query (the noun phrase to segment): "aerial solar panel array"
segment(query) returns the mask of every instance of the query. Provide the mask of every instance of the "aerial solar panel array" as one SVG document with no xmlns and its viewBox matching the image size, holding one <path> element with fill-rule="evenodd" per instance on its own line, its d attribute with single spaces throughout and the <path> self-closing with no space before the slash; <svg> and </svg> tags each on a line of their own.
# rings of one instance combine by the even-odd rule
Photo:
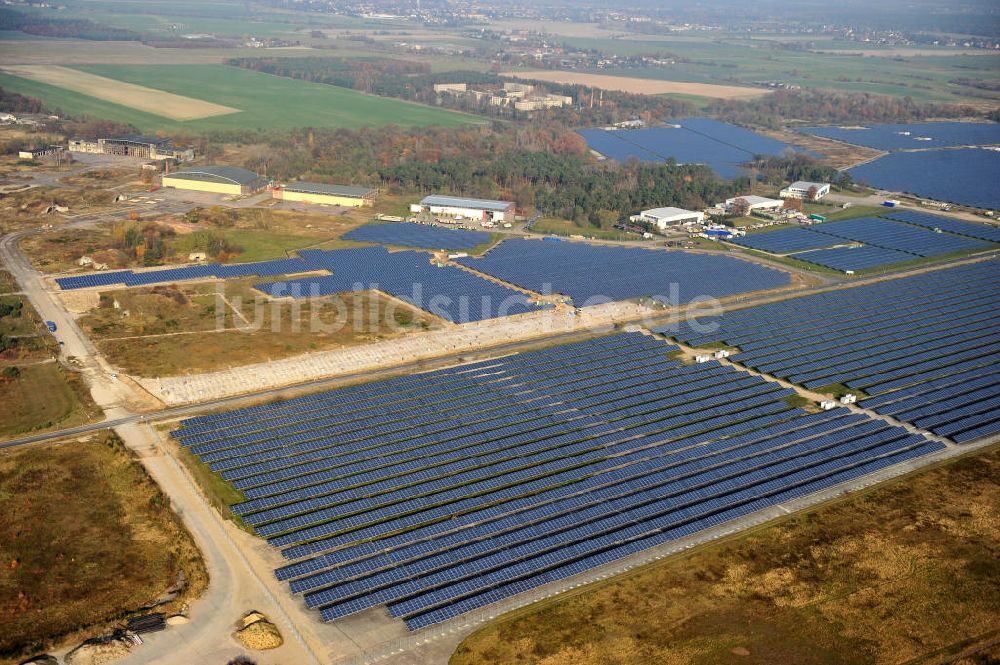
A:
<svg viewBox="0 0 1000 665">
<path fill-rule="evenodd" d="M 787 286 L 790 280 L 787 273 L 726 256 L 596 245 L 573 242 L 551 242 L 517 239 L 506 241 L 488 251 L 482 258 L 470 257 L 456 259 L 459 263 L 530 291 L 547 294 L 556 293 L 570 297 L 576 306 L 647 296 L 684 305 L 700 296 L 723 297 L 735 294 Z"/>
<path fill-rule="evenodd" d="M 214 263 L 180 267 L 140 271 L 123 270 L 57 278 L 56 281 L 63 290 L 109 286 L 135 287 L 192 280 L 219 279 L 248 276 L 263 277 L 307 272 L 316 268 L 299 259 L 290 258 L 269 261 L 235 264 L 218 264 Z"/>
<path fill-rule="evenodd" d="M 853 128 L 830 126 L 801 128 L 795 131 L 886 151 L 961 147 L 962 146 L 987 145 L 1000 144 L 1000 123 L 946 122 L 928 122 L 924 123 L 904 123 L 873 124 L 867 127 Z"/>
<path fill-rule="evenodd" d="M 491 237 L 489 233 L 459 229 L 449 229 L 423 224 L 402 222 L 402 223 L 365 224 L 343 235 L 343 239 L 360 242 L 368 242 L 389 245 L 434 249 L 468 250 L 489 242 Z"/>
<path fill-rule="evenodd" d="M 878 269 L 917 259 L 915 255 L 886 248 L 861 245 L 807 251 L 791 255 L 795 259 L 823 267 L 843 272 L 854 272 Z"/>
<path fill-rule="evenodd" d="M 453 266 L 435 266 L 427 253 L 415 251 L 389 252 L 381 247 L 342 250 L 302 250 L 299 255 L 309 264 L 327 270 L 332 274 L 255 284 L 255 288 L 273 297 L 313 297 L 376 289 L 449 321 L 460 323 L 538 311 L 540 306 L 530 303 L 527 295 L 515 290 L 495 283 Z"/>
<path fill-rule="evenodd" d="M 899 221 L 930 229 L 940 229 L 948 233 L 1000 243 L 1000 226 L 962 221 L 932 214 L 909 210 L 901 210 L 886 214 L 883 216 Z"/>
<path fill-rule="evenodd" d="M 928 215 L 906 211 L 893 215 L 893 220 L 878 218 L 858 218 L 819 224 L 805 228 L 796 228 L 761 232 L 731 239 L 731 243 L 770 253 L 788 256 L 817 265 L 841 271 L 873 270 L 927 257 L 984 250 L 992 246 L 989 241 L 1000 236 L 1000 232 L 985 226 L 962 223 L 947 224 L 948 220 L 938 218 L 928 221 Z M 931 225 L 937 219 L 945 223 Z"/>
<path fill-rule="evenodd" d="M 731 243 L 775 254 L 786 254 L 808 250 L 827 248 L 842 243 L 839 239 L 823 234 L 816 233 L 806 228 L 788 228 L 779 230 L 756 233 L 730 239 Z"/>
<path fill-rule="evenodd" d="M 537 311 L 541 306 L 530 303 L 526 295 L 452 266 L 438 267 L 431 263 L 430 254 L 414 251 L 390 252 L 381 246 L 338 250 L 302 250 L 299 258 L 241 264 L 210 264 L 180 268 L 138 272 L 120 271 L 56 279 L 63 290 L 99 286 L 141 286 L 195 279 L 249 277 L 271 277 L 301 273 L 319 272 L 328 274 L 256 283 L 254 287 L 273 297 L 307 298 L 370 290 L 379 290 L 450 321 L 459 323 Z"/>
<path fill-rule="evenodd" d="M 688 365 L 667 358 L 673 346 L 646 334 L 624 333 L 185 420 L 173 437 L 247 497 L 231 509 L 281 552 L 286 561 L 275 573 L 327 622 L 382 606 L 414 631 L 529 590 L 940 449 L 943 444 L 843 408 L 811 415 L 788 404 L 792 390 L 717 362 Z"/>
<path fill-rule="evenodd" d="M 626 130 L 585 129 L 577 131 L 587 142 L 589 148 L 609 158 L 624 162 L 631 158 L 643 161 L 665 161 L 671 158 L 682 164 L 706 164 L 723 178 L 735 178 L 745 174 L 744 164 L 761 154 L 778 156 L 796 148 L 790 144 L 752 132 L 744 128 L 707 118 L 692 117 L 675 121 L 677 126 Z"/>
<path fill-rule="evenodd" d="M 663 332 L 693 346 L 722 342 L 740 349 L 730 358 L 743 365 L 814 390 L 840 384 L 870 397 L 859 403 L 960 443 L 1000 431 L 1000 383 L 994 381 L 1000 357 L 1000 264 L 992 260 L 915 276 L 783 301 L 726 313 L 715 321 L 700 321 L 700 325 L 718 324 L 714 331 L 697 330 L 690 324 L 682 324 L 679 332 Z"/>
<path fill-rule="evenodd" d="M 987 244 L 977 240 L 948 233 L 936 233 L 932 230 L 880 218 L 856 218 L 849 220 L 825 223 L 811 227 L 812 231 L 845 239 L 864 243 L 868 245 L 904 252 L 918 256 L 925 257 L 964 251 L 972 251 L 989 248 Z"/>
</svg>

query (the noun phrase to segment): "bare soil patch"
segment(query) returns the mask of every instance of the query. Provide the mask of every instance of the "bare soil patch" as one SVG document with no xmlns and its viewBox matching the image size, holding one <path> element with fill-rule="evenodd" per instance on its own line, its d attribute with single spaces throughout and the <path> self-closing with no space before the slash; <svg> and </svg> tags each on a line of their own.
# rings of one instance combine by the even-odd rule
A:
<svg viewBox="0 0 1000 665">
<path fill-rule="evenodd" d="M 527 71 L 525 72 L 507 72 L 500 75 L 522 79 L 543 81 L 571 85 L 582 85 L 601 89 L 618 91 L 627 93 L 655 95 L 671 93 L 675 93 L 725 99 L 760 96 L 766 94 L 766 90 L 746 87 L 627 77 L 579 72 L 549 71 Z"/>
</svg>

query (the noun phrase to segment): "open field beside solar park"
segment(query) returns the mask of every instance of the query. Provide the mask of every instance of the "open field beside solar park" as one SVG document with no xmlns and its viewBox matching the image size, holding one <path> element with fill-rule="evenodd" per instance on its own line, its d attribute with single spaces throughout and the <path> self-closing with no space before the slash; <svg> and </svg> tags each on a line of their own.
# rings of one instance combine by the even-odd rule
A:
<svg viewBox="0 0 1000 665">
<path fill-rule="evenodd" d="M 113 434 L 101 433 L 41 445 L 0 452 L 0 496 L 4 497 L 4 518 L 0 523 L 0 601 L 4 628 L 0 633 L 0 662 L 11 663 L 51 647 L 88 637 L 162 596 L 176 584 L 178 573 L 183 570 L 184 582 L 177 598 L 159 609 L 169 614 L 203 591 L 208 580 L 197 548 L 172 511 L 169 502 L 134 457 Z"/>
<path fill-rule="evenodd" d="M 721 99 L 735 99 L 759 96 L 767 93 L 767 90 L 739 86 L 618 76 L 613 76 L 580 72 L 528 71 L 508 71 L 500 75 L 526 80 L 556 83 L 567 85 L 581 85 L 594 88 L 637 94 L 656 95 L 674 93 Z"/>
<path fill-rule="evenodd" d="M 76 114 L 133 124 L 144 132 L 187 130 L 215 130 L 264 128 L 285 129 L 300 127 L 376 127 L 391 124 L 407 127 L 434 125 L 455 126 L 483 121 L 473 116 L 403 101 L 372 96 L 344 88 L 312 83 L 214 64 L 198 65 L 82 65 L 68 68 L 82 73 L 239 110 L 234 113 L 188 120 L 177 120 L 168 115 L 130 106 L 130 97 L 116 103 L 58 85 L 8 74 L 0 74 L 0 86 L 42 100 L 48 107 L 69 110 Z"/>
<path fill-rule="evenodd" d="M 58 347 L 55 338 L 45 330 L 45 326 L 25 297 L 17 295 L 0 296 L 0 401 L 4 406 L 4 416 L 0 424 L 0 439 L 25 432 L 77 425 L 88 422 L 99 414 L 81 377 L 55 361 Z M 14 284 L 5 280 L 6 290 L 11 290 Z M 37 399 L 38 395 L 45 395 L 46 399 Z"/>
<path fill-rule="evenodd" d="M 210 371 L 320 351 L 341 349 L 399 337 L 410 332 L 440 329 L 442 320 L 418 309 L 371 291 L 347 295 L 335 303 L 274 301 L 265 305 L 256 303 L 260 294 L 252 289 L 252 281 L 240 279 L 218 284 L 185 284 L 102 291 L 97 305 L 82 315 L 79 323 L 110 363 L 130 374 L 141 376 L 172 376 Z"/>
<path fill-rule="evenodd" d="M 673 665 L 797 663 L 801 665 L 928 662 L 974 653 L 995 640 L 1000 617 L 1000 572 L 997 568 L 1000 514 L 1000 452 L 996 447 L 926 471 L 912 474 L 873 489 L 745 533 L 505 615 L 466 638 L 450 661 L 452 665 L 558 664 L 595 665 L 611 662 L 669 663 Z M 989 646 L 976 658 L 954 662 L 989 662 L 1000 653 Z"/>
</svg>

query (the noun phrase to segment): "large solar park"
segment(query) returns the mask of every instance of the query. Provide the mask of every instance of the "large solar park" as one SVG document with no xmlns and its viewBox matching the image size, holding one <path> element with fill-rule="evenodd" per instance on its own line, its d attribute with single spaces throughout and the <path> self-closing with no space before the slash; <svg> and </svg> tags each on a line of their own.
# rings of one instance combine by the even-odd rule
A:
<svg viewBox="0 0 1000 665">
<path fill-rule="evenodd" d="M 1000 433 L 1000 265 L 990 260 L 847 288 L 837 288 L 726 312 L 718 317 L 636 332 L 620 333 L 185 420 L 172 436 L 245 497 L 231 510 L 284 557 L 274 575 L 326 623 L 376 611 L 416 631 L 823 490 L 857 481 L 874 472 Z M 803 409 L 777 378 L 811 391 L 838 386 L 859 396 L 859 408 Z M 730 347 L 732 361 L 683 362 L 676 341 L 690 349 Z M 489 270 L 515 281 L 517 249 L 524 241 L 494 248 L 514 247 L 514 259 L 494 258 Z"/>
<path fill-rule="evenodd" d="M 619 247 L 513 239 L 500 242 L 479 259 L 461 258 L 454 264 L 434 263 L 431 252 L 416 250 L 390 251 L 381 246 L 331 250 L 301 250 L 295 258 L 240 264 L 210 264 L 140 271 L 122 270 L 56 278 L 62 290 L 109 287 L 133 287 L 196 280 L 256 277 L 269 279 L 253 286 L 273 298 L 302 298 L 374 290 L 381 291 L 450 321 L 460 323 L 538 311 L 546 306 L 537 302 L 537 295 L 563 294 L 578 306 L 650 296 L 681 305 L 701 295 L 719 297 L 786 286 L 790 281 L 787 273 L 733 257 Z M 482 245 L 490 234 L 413 224 L 375 224 L 360 227 L 348 234 L 357 240 L 430 247 L 436 244 L 455 249 Z M 485 278 L 476 272 L 496 277 L 510 286 Z M 400 238 L 388 233 L 395 226 L 400 226 Z"/>
</svg>

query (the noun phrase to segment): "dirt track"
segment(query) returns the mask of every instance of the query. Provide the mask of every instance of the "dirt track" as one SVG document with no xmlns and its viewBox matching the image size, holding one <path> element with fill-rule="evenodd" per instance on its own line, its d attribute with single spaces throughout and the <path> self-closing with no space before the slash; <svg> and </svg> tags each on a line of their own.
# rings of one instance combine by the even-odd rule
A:
<svg viewBox="0 0 1000 665">
<path fill-rule="evenodd" d="M 64 67 L 52 65 L 20 65 L 4 67 L 2 72 L 45 83 L 138 110 L 168 118 L 183 121 L 236 113 L 238 109 L 103 77 Z"/>
<path fill-rule="evenodd" d="M 563 84 L 583 85 L 600 89 L 617 91 L 635 94 L 656 95 L 670 93 L 694 95 L 724 99 L 759 96 L 765 94 L 767 90 L 745 87 L 627 77 L 577 72 L 553 71 L 526 71 L 524 72 L 505 72 L 500 75 L 523 79 L 544 81 Z"/>
</svg>

